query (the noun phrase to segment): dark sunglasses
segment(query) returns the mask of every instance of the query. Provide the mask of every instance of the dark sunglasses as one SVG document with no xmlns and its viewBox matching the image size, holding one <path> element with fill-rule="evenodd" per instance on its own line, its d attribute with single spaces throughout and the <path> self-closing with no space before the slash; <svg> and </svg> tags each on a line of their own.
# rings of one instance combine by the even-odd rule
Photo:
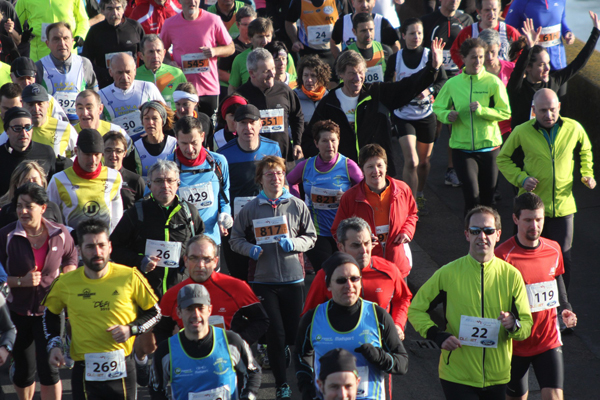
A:
<svg viewBox="0 0 600 400">
<path fill-rule="evenodd" d="M 486 227 L 482 228 L 478 227 L 470 227 L 468 230 L 471 235 L 478 236 L 483 231 L 485 235 L 491 235 L 495 233 L 496 232 L 496 228 L 490 227 Z"/>
<path fill-rule="evenodd" d="M 336 283 L 341 285 L 345 284 L 348 280 L 353 283 L 356 283 L 360 281 L 362 277 L 358 276 L 352 276 L 350 277 L 340 277 L 335 280 Z"/>
<path fill-rule="evenodd" d="M 19 133 L 23 131 L 23 129 L 28 132 L 32 130 L 33 126 L 33 125 L 28 124 L 30 125 L 23 125 L 25 126 L 19 125 L 15 125 L 9 127 L 16 133 Z"/>
</svg>

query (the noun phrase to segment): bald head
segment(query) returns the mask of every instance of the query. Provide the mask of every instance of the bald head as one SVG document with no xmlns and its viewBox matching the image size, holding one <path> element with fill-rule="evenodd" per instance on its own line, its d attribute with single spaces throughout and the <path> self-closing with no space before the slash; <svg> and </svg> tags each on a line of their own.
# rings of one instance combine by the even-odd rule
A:
<svg viewBox="0 0 600 400">
<path fill-rule="evenodd" d="M 538 123 L 543 127 L 547 129 L 552 128 L 557 121 L 560 115 L 560 103 L 556 93 L 550 89 L 542 89 L 537 91 L 533 98 L 534 106 L 534 112 Z"/>
<path fill-rule="evenodd" d="M 109 74 L 113 79 L 116 87 L 125 90 L 129 89 L 133 83 L 136 75 L 136 65 L 132 56 L 127 53 L 118 53 L 112 57 L 110 61 Z"/>
</svg>

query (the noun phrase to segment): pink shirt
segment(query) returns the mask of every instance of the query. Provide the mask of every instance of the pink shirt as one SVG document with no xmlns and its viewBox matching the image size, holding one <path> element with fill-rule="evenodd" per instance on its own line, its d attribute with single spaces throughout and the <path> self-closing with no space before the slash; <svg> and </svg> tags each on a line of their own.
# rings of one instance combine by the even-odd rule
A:
<svg viewBox="0 0 600 400">
<path fill-rule="evenodd" d="M 32 246 L 33 251 L 36 264 L 36 271 L 41 272 L 44 266 L 49 247 L 49 242 L 48 238 L 47 238 L 43 245 L 39 248 L 41 249 L 36 249 Z"/>
<path fill-rule="evenodd" d="M 186 67 L 182 63 L 182 56 L 201 52 L 199 47 L 215 47 L 228 45 L 232 40 L 220 17 L 207 11 L 201 10 L 199 17 L 193 21 L 184 20 L 183 13 L 173 16 L 165 21 L 160 35 L 166 49 L 173 45 L 173 58 L 179 67 L 183 69 L 187 80 L 195 86 L 199 96 L 214 95 L 220 95 L 217 62 L 217 57 L 209 58 L 207 67 L 198 62 L 198 58 L 191 57 L 191 62 L 186 62 Z M 206 72 L 187 72 L 185 67 L 207 69 Z"/>
</svg>

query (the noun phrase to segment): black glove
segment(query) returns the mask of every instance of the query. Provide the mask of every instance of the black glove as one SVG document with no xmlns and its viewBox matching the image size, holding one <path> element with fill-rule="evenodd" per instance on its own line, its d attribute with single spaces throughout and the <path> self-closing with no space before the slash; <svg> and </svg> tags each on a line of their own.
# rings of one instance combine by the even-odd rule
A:
<svg viewBox="0 0 600 400">
<path fill-rule="evenodd" d="M 84 39 L 79 36 L 75 36 L 74 39 L 74 48 L 81 47 L 84 45 Z"/>
<path fill-rule="evenodd" d="M 354 351 L 363 355 L 368 362 L 377 366 L 380 364 L 381 355 L 379 350 L 381 349 L 375 347 L 371 343 L 366 343 L 355 349 Z"/>
<path fill-rule="evenodd" d="M 30 29 L 25 29 L 22 34 L 21 40 L 24 44 L 32 40 L 36 35 L 33 34 L 33 28 L 28 28 Z"/>
</svg>

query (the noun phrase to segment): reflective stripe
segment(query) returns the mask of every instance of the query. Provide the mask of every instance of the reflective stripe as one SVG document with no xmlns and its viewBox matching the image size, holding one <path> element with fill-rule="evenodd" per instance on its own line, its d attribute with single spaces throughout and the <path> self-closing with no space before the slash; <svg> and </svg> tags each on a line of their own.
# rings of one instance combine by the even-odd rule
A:
<svg viewBox="0 0 600 400">
<path fill-rule="evenodd" d="M 137 20 L 140 24 L 141 24 L 150 19 L 154 11 L 154 6 L 151 4 L 149 4 L 149 6 L 148 13 Z"/>
</svg>

